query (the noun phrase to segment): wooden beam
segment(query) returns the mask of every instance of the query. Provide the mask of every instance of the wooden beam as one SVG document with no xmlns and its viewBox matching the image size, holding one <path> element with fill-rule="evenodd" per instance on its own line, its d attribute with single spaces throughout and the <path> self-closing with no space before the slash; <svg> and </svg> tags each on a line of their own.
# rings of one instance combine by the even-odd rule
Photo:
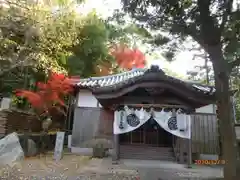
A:
<svg viewBox="0 0 240 180">
<path fill-rule="evenodd" d="M 180 99 L 181 98 L 173 97 L 163 97 L 151 96 L 153 97 L 145 96 L 123 96 L 123 102 L 128 104 L 142 104 L 140 103 L 144 104 L 146 102 L 152 104 L 175 104 L 187 106 L 192 107 L 191 103 L 185 101 Z"/>
<path fill-rule="evenodd" d="M 187 106 L 181 105 L 176 105 L 160 104 L 121 104 L 118 106 L 124 106 L 137 107 L 142 108 L 140 107 L 147 108 L 152 108 L 150 107 L 157 108 L 165 108 L 163 107 L 168 108 L 181 108 L 188 109 L 192 108 Z"/>
<path fill-rule="evenodd" d="M 143 82 L 131 85 L 131 86 L 123 88 L 121 88 L 116 85 L 114 88 L 110 89 L 104 89 L 93 92 L 93 93 L 97 99 L 111 99 L 120 97 L 125 95 L 130 92 L 132 92 L 137 89 L 140 88 L 162 88 L 169 89 L 172 93 L 176 94 L 181 97 L 183 97 L 187 99 L 196 103 L 203 104 L 212 104 L 215 100 L 215 96 L 211 95 L 208 95 L 188 88 L 184 85 L 180 83 L 181 84 L 168 83 L 161 81 L 152 82 L 147 81 L 149 82 Z M 177 88 L 175 87 L 178 85 L 182 85 Z"/>
</svg>

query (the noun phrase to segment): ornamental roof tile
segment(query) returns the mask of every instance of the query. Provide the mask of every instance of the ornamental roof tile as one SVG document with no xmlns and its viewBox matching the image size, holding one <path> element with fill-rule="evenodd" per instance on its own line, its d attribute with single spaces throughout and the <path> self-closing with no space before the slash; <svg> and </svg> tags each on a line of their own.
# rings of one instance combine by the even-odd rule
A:
<svg viewBox="0 0 240 180">
<path fill-rule="evenodd" d="M 165 74 L 162 70 L 153 66 L 150 68 L 137 68 L 130 71 L 125 72 L 113 75 L 104 76 L 98 77 L 93 77 L 82 79 L 75 84 L 80 88 L 88 88 L 92 89 L 97 88 L 110 88 L 114 86 L 119 85 L 123 83 L 126 83 L 133 80 L 133 81 L 138 78 L 145 75 L 147 72 L 160 73 L 160 74 L 165 76 L 173 81 L 177 81 L 177 82 L 185 84 L 189 87 L 194 89 L 199 92 L 201 92 L 205 94 L 210 94 L 210 95 L 215 93 L 215 89 L 213 86 L 209 86 L 203 85 L 199 83 L 191 81 L 186 81 L 182 80 L 166 75 Z"/>
<path fill-rule="evenodd" d="M 92 77 L 84 79 L 81 79 L 79 83 L 77 83 L 77 86 L 86 87 L 106 87 L 110 86 L 126 81 L 135 77 L 138 77 L 144 74 L 147 69 L 133 69 L 133 70 L 126 72 L 121 73 L 113 75 L 97 77 Z"/>
</svg>

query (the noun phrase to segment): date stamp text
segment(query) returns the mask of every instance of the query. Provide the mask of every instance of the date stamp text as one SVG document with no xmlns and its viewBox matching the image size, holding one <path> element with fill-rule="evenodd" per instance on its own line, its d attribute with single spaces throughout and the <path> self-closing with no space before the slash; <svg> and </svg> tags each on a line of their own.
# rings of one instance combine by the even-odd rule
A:
<svg viewBox="0 0 240 180">
<path fill-rule="evenodd" d="M 225 160 L 195 160 L 195 164 L 198 165 L 224 165 L 226 163 Z"/>
</svg>

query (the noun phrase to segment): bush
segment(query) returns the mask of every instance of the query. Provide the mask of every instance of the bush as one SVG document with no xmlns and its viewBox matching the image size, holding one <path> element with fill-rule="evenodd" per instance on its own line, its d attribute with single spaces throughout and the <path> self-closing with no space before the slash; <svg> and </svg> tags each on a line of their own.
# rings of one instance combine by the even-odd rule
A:
<svg viewBox="0 0 240 180">
<path fill-rule="evenodd" d="M 84 143 L 84 147 L 91 148 L 93 148 L 93 157 L 100 158 L 106 157 L 107 156 L 107 152 L 111 147 L 111 141 L 110 141 L 106 139 L 102 139 L 98 138 L 100 139 L 93 139 Z"/>
</svg>

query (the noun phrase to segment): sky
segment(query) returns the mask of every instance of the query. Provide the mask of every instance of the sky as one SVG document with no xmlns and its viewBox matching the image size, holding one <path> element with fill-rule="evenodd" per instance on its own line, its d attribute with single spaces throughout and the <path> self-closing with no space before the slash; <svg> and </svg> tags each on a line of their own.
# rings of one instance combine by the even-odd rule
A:
<svg viewBox="0 0 240 180">
<path fill-rule="evenodd" d="M 186 72 L 192 70 L 194 70 L 195 65 L 200 65 L 204 63 L 203 60 L 192 60 L 194 55 L 193 52 L 187 51 L 183 51 L 185 52 L 181 52 L 176 56 L 176 60 L 171 63 L 167 62 L 164 58 L 165 57 L 161 57 L 157 59 L 151 59 L 153 58 L 147 56 L 148 61 L 149 59 L 149 64 L 153 64 L 161 66 L 159 67 L 167 68 L 172 71 L 182 76 L 186 76 Z M 94 9 L 95 9 L 98 14 L 104 18 L 112 15 L 113 11 L 121 7 L 120 2 L 120 0 L 86 0 L 86 2 L 83 7 L 81 7 L 77 10 L 83 13 L 86 13 Z"/>
</svg>

